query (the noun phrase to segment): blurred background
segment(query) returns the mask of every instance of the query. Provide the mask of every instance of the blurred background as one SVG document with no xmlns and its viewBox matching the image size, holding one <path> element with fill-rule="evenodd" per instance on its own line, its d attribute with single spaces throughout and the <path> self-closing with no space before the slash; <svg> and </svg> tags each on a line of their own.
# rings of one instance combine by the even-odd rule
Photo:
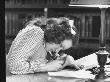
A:
<svg viewBox="0 0 110 82">
<path fill-rule="evenodd" d="M 98 51 L 99 47 L 99 36 L 101 24 L 101 21 L 100 16 L 101 12 L 99 8 L 90 8 L 72 7 L 68 6 L 70 2 L 70 0 L 5 0 L 5 54 L 7 54 L 12 43 L 12 42 L 16 36 L 19 31 L 24 28 L 24 24 L 28 21 L 35 17 L 68 17 L 74 20 L 74 24 L 78 30 L 79 32 L 79 43 L 78 47 L 69 49 L 67 52 L 67 53 L 71 55 L 76 59 L 78 59 L 85 56 L 95 52 Z M 106 18 L 105 25 L 106 23 L 105 28 L 106 32 L 105 34 L 106 40 L 106 46 L 109 53 L 110 51 L 110 9 L 109 7 L 106 11 Z"/>
</svg>

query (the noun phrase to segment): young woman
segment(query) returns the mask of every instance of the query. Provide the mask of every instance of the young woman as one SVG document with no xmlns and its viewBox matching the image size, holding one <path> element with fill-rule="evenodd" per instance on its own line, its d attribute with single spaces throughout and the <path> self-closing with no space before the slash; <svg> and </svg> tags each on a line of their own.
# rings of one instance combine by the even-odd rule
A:
<svg viewBox="0 0 110 82">
<path fill-rule="evenodd" d="M 57 59 L 52 61 L 48 61 L 46 58 L 47 54 L 47 52 L 52 51 L 56 51 L 62 49 L 67 49 L 73 46 L 73 38 L 72 40 L 73 34 L 72 35 L 69 28 L 70 28 L 69 24 L 65 21 L 55 22 L 56 19 L 50 19 L 47 21 L 47 25 L 43 25 L 42 27 L 40 20 L 39 19 L 35 20 L 30 21 L 24 29 L 20 31 L 14 40 L 10 48 L 9 52 L 7 56 L 7 63 L 10 73 L 15 74 L 24 74 L 40 72 L 57 71 L 62 69 L 66 66 L 68 65 L 72 65 L 78 69 L 80 68 L 78 66 L 74 64 L 74 59 L 70 56 L 66 56 L 66 60 L 65 61 L 61 59 Z M 44 31 L 40 28 L 44 28 L 45 27 L 46 29 Z M 49 23 L 49 21 L 54 21 L 51 23 Z"/>
</svg>

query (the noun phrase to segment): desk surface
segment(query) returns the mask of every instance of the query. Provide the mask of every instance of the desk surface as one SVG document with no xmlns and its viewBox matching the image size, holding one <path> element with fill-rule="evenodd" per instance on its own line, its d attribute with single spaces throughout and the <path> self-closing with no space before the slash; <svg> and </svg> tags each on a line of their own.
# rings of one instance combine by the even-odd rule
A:
<svg viewBox="0 0 110 82">
<path fill-rule="evenodd" d="M 78 80 L 82 82 L 84 82 L 88 79 L 82 79 L 72 78 L 66 77 L 62 77 L 56 76 L 58 77 L 49 76 L 48 73 L 36 73 L 38 74 L 34 74 L 22 75 L 10 75 L 6 76 L 6 82 L 78 82 Z"/>
<path fill-rule="evenodd" d="M 67 77 L 53 76 L 49 76 L 48 73 L 35 73 L 37 74 L 33 74 L 21 75 L 14 75 L 8 74 L 6 77 L 6 82 L 95 82 L 95 81 L 89 81 L 86 79 L 82 79 L 71 77 Z M 97 81 L 96 82 L 110 82 L 110 81 L 99 80 Z"/>
<path fill-rule="evenodd" d="M 86 82 L 84 81 L 89 82 L 110 82 L 110 81 L 110 76 L 108 81 L 106 81 L 102 80 L 102 79 L 98 81 L 89 81 L 86 79 L 80 79 L 72 77 L 64 77 L 56 76 L 58 77 L 53 76 L 49 76 L 48 73 L 38 73 L 34 74 L 20 75 L 12 75 L 7 71 L 6 70 L 7 75 L 6 73 L 6 82 Z"/>
</svg>

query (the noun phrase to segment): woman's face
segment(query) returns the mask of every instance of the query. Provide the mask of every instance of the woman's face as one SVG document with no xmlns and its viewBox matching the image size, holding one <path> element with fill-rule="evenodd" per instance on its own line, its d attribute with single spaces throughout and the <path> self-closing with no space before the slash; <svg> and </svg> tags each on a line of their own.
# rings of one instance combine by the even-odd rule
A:
<svg viewBox="0 0 110 82">
<path fill-rule="evenodd" d="M 64 50 L 68 49 L 72 47 L 72 39 L 67 39 L 63 41 L 62 40 L 61 46 L 63 50 Z"/>
<path fill-rule="evenodd" d="M 49 51 L 55 51 L 60 48 L 60 44 L 50 43 L 46 43 L 46 50 Z"/>
<path fill-rule="evenodd" d="M 67 39 L 63 41 L 62 40 L 61 44 L 50 43 L 46 43 L 46 50 L 49 51 L 54 51 L 59 50 L 57 51 L 61 50 L 65 50 L 68 49 L 72 47 L 72 40 L 71 39 Z"/>
</svg>

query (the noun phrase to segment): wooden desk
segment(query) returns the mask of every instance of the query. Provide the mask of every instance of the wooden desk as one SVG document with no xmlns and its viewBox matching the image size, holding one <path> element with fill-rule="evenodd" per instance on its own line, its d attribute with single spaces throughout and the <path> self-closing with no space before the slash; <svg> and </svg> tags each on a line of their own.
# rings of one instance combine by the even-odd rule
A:
<svg viewBox="0 0 110 82">
<path fill-rule="evenodd" d="M 20 75 L 14 75 L 8 74 L 6 77 L 6 82 L 110 82 L 110 81 L 104 81 L 104 78 L 102 81 L 101 79 L 96 81 L 87 81 L 87 79 L 82 79 L 71 77 L 62 77 L 58 76 L 54 77 L 55 76 L 49 76 L 48 73 L 37 73 L 35 74 Z"/>
<path fill-rule="evenodd" d="M 80 82 L 78 80 L 80 80 L 81 82 L 85 82 L 85 80 L 84 79 L 70 78 L 69 77 L 52 77 L 48 75 L 48 73 L 37 73 L 37 74 L 28 74 L 28 75 L 12 75 L 10 74 L 10 75 L 6 76 L 6 82 Z M 82 81 L 81 81 L 82 80 Z"/>
<path fill-rule="evenodd" d="M 59 76 L 55 77 L 49 76 L 47 72 L 45 73 L 38 73 L 34 74 L 20 75 L 12 75 L 8 72 L 8 68 L 7 67 L 6 74 L 6 82 L 86 82 L 84 81 L 89 82 L 110 82 L 110 80 L 108 81 L 104 81 L 104 79 L 100 79 L 95 81 L 85 81 L 88 79 L 82 79 L 71 77 L 72 78 L 68 77 L 61 77 Z"/>
</svg>

